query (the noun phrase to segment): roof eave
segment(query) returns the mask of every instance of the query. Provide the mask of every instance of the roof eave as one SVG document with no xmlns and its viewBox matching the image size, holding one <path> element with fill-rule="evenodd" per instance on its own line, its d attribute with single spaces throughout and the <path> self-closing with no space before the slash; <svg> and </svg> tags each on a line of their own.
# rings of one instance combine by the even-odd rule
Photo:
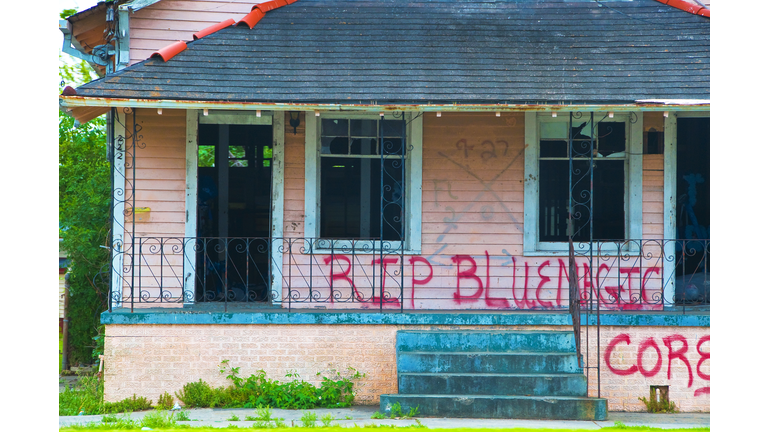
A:
<svg viewBox="0 0 768 432">
<path fill-rule="evenodd" d="M 60 96 L 60 106 L 74 111 L 80 108 L 92 108 L 96 107 L 109 108 L 144 108 L 185 109 L 237 110 L 310 111 L 332 111 L 381 112 L 394 111 L 455 112 L 534 111 L 572 111 L 576 110 L 597 111 L 669 111 L 673 105 L 675 111 L 709 111 L 710 101 L 689 99 L 683 100 L 664 99 L 652 100 L 639 100 L 632 103 L 616 104 L 579 104 L 561 103 L 489 104 L 477 103 L 425 104 L 421 103 L 405 104 L 351 104 L 329 103 L 298 103 L 211 101 L 173 100 L 118 98 L 71 96 Z"/>
</svg>

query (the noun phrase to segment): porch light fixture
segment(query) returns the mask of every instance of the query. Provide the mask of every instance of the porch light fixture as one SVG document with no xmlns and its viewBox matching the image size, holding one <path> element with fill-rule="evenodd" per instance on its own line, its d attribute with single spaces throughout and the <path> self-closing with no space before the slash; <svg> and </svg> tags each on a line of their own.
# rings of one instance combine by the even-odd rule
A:
<svg viewBox="0 0 768 432">
<path fill-rule="evenodd" d="M 441 117 L 441 112 L 437 111 L 439 112 L 436 112 L 436 117 Z"/>
<path fill-rule="evenodd" d="M 382 112 L 379 113 L 379 114 L 381 118 L 383 118 L 385 114 Z"/>
<path fill-rule="evenodd" d="M 297 111 L 290 111 L 289 114 L 289 124 L 294 130 L 294 135 L 296 135 L 296 129 L 300 124 L 300 119 L 299 112 Z"/>
<path fill-rule="evenodd" d="M 669 117 L 669 113 L 668 111 L 664 111 L 663 114 L 664 117 L 667 118 Z"/>
<path fill-rule="evenodd" d="M 203 115 L 206 116 L 208 116 L 208 110 L 206 107 L 203 111 Z"/>
<path fill-rule="evenodd" d="M 260 118 L 261 116 L 261 110 L 257 110 L 256 112 L 256 116 Z"/>
<path fill-rule="evenodd" d="M 319 117 L 320 116 L 320 112 L 317 110 L 314 111 L 315 117 Z"/>
<path fill-rule="evenodd" d="M 157 111 L 158 115 L 162 115 L 162 108 L 158 108 Z"/>
<path fill-rule="evenodd" d="M 501 112 L 499 111 L 496 112 L 496 117 L 500 117 L 501 116 Z"/>
<path fill-rule="evenodd" d="M 609 112 L 608 115 L 609 118 L 614 118 L 614 112 Z"/>
<path fill-rule="evenodd" d="M 552 112 L 552 117 L 555 118 L 557 117 L 557 112 Z"/>
</svg>

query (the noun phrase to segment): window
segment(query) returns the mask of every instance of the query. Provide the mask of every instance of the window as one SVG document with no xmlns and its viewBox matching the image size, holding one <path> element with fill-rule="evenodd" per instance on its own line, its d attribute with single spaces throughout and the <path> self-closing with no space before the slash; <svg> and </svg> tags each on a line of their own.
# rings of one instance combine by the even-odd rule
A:
<svg viewBox="0 0 768 432">
<path fill-rule="evenodd" d="M 311 114 L 307 117 L 307 161 L 306 165 L 307 187 L 305 201 L 306 211 L 305 236 L 326 239 L 383 239 L 393 245 L 405 240 L 404 247 L 410 251 L 420 249 L 421 117 L 407 114 L 398 118 L 393 115 L 351 115 L 325 114 L 317 118 Z M 309 179 L 315 179 L 314 187 Z"/>
<path fill-rule="evenodd" d="M 574 196 L 573 223 L 574 241 L 589 241 L 590 235 L 596 241 L 622 240 L 641 237 L 640 229 L 642 222 L 641 172 L 642 135 L 636 140 L 637 132 L 642 130 L 641 117 L 635 114 L 608 117 L 607 113 L 582 114 L 574 117 L 572 121 L 567 113 L 557 116 L 529 114 L 526 121 L 526 141 L 530 147 L 526 150 L 526 161 L 525 214 L 525 251 L 533 253 L 545 251 L 562 252 L 567 250 L 568 232 L 569 187 Z M 573 166 L 569 160 L 569 131 L 573 144 Z M 590 147 L 593 153 L 591 174 L 589 168 Z M 593 208 L 590 225 L 590 200 Z M 591 181 L 594 193 L 589 195 Z"/>
</svg>

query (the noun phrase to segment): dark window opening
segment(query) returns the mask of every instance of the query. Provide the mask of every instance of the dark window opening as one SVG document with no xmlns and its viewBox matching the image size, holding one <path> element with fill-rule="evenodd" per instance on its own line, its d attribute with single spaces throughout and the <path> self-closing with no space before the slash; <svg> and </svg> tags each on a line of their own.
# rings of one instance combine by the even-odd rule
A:
<svg viewBox="0 0 768 432">
<path fill-rule="evenodd" d="M 710 273 L 711 269 L 709 251 L 710 225 L 710 189 L 711 185 L 710 168 L 710 118 L 678 118 L 677 131 L 677 233 L 676 258 L 675 301 L 679 304 L 701 304 L 708 305 L 710 301 Z"/>
<path fill-rule="evenodd" d="M 272 126 L 262 125 L 236 125 L 200 124 L 198 130 L 198 226 L 197 235 L 200 239 L 195 246 L 197 257 L 196 297 L 198 301 L 223 301 L 225 291 L 228 301 L 268 301 L 269 271 L 269 247 L 271 196 L 272 168 Z"/>
<path fill-rule="evenodd" d="M 569 238 L 568 228 L 569 186 L 573 190 L 573 237 L 576 242 L 590 241 L 590 228 L 595 241 L 623 240 L 626 234 L 625 193 L 626 163 L 626 127 L 624 122 L 602 122 L 597 124 L 595 140 L 589 141 L 590 130 L 588 122 L 577 125 L 573 128 L 573 169 L 569 169 L 569 152 L 567 139 L 558 139 L 567 133 L 567 123 L 543 123 L 539 160 L 539 242 L 567 242 Z M 593 144 L 593 168 L 590 179 L 589 162 L 590 148 Z M 594 190 L 590 194 L 590 180 Z"/>
<path fill-rule="evenodd" d="M 320 236 L 324 238 L 355 239 L 368 239 L 379 238 L 390 241 L 401 241 L 404 237 L 403 219 L 405 178 L 404 167 L 405 150 L 402 121 L 393 120 L 323 119 L 321 123 L 320 204 Z"/>
</svg>

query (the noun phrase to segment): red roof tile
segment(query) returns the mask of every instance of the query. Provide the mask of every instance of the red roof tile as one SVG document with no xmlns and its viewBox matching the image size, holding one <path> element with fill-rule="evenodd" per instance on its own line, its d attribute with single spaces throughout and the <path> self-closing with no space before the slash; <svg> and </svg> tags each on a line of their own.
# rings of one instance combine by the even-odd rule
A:
<svg viewBox="0 0 768 432">
<path fill-rule="evenodd" d="M 188 47 L 184 41 L 177 41 L 153 53 L 150 58 L 159 56 L 164 60 L 162 61 L 167 61 L 177 54 L 185 50 Z"/>
<path fill-rule="evenodd" d="M 709 18 L 709 9 L 697 4 L 691 3 L 684 0 L 655 0 L 657 1 L 675 8 L 688 12 L 692 14 L 704 16 Z"/>
<path fill-rule="evenodd" d="M 221 22 L 210 26 L 193 34 L 193 39 L 196 40 L 203 37 L 213 33 L 223 28 L 228 27 L 235 24 L 234 20 L 230 18 L 230 19 Z"/>
<path fill-rule="evenodd" d="M 248 25 L 251 29 L 265 16 L 264 12 L 260 9 L 254 8 L 251 12 L 241 19 L 237 24 L 238 25 L 244 24 Z"/>
</svg>

